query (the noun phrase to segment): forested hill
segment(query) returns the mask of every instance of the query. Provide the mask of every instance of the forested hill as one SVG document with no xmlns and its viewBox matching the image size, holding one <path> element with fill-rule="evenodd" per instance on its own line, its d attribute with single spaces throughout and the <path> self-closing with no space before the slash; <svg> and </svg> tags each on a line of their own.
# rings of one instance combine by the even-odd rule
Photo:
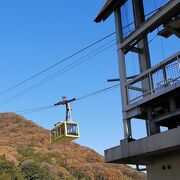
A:
<svg viewBox="0 0 180 180">
<path fill-rule="evenodd" d="M 145 175 L 138 172 L 125 165 L 115 165 L 105 164 L 103 157 L 91 149 L 86 147 L 81 146 L 75 143 L 70 143 L 66 145 L 54 144 L 50 144 L 49 139 L 49 131 L 42 128 L 31 121 L 27 120 L 19 115 L 12 113 L 0 113 L 0 118 L 0 180 L 39 180 L 59 180 L 63 179 L 72 180 L 118 180 L 145 180 Z"/>
</svg>

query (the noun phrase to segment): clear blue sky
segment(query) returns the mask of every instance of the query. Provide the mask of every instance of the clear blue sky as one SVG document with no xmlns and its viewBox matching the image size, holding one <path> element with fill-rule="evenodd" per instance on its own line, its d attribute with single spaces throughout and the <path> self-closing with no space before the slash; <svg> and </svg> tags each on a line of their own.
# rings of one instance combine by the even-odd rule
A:
<svg viewBox="0 0 180 180">
<path fill-rule="evenodd" d="M 1 1 L 0 12 L 0 20 L 1 24 L 0 35 L 0 55 L 1 63 L 0 80 L 1 84 L 0 88 L 0 92 L 16 84 L 75 52 L 101 38 L 115 31 L 114 24 L 114 17 L 112 16 L 104 23 L 97 24 L 92 22 L 106 0 L 98 0 L 84 1 L 82 0 L 69 2 L 61 0 L 33 0 L 29 1 L 19 0 L 15 1 L 11 0 Z M 111 38 L 68 61 L 67 63 L 62 64 L 21 86 L 1 96 L 0 103 L 1 112 L 9 112 L 54 104 L 65 95 L 70 98 L 78 97 L 113 84 L 105 82 L 108 79 L 118 77 L 118 67 L 116 51 L 116 47 L 114 46 L 73 69 L 61 75 L 49 82 L 25 95 L 13 102 L 3 105 L 6 100 L 13 96 L 54 72 L 77 60 L 93 50 L 115 38 L 113 35 Z M 73 104 L 73 119 L 80 124 L 80 130 L 81 136 L 76 142 L 82 145 L 90 147 L 102 154 L 104 149 L 118 145 L 123 136 L 120 97 L 119 89 L 118 88 Z M 57 108 L 31 114 L 23 115 L 27 118 L 33 121 L 47 129 L 51 129 L 56 122 L 64 119 L 65 113 L 64 107 L 57 107 Z M 159 37 L 151 43 L 152 59 L 153 64 L 161 61 L 163 56 L 167 57 L 175 52 L 179 49 L 179 43 L 174 36 L 168 40 L 162 39 L 164 51 L 162 51 L 161 40 Z M 135 130 L 133 133 L 135 137 L 139 137 L 143 136 L 145 132 L 143 124 L 138 122 L 133 123 Z M 129 54 L 129 60 L 128 73 L 133 74 L 137 73 L 137 66 L 136 62 L 132 62 L 132 58 L 135 59 L 134 55 Z M 148 6 L 147 13 L 151 11 L 155 8 L 153 3 Z M 160 6 L 166 0 L 156 0 L 156 6 Z M 150 1 L 145 0 L 145 4 Z M 129 20 L 131 23 L 131 16 Z"/>
</svg>

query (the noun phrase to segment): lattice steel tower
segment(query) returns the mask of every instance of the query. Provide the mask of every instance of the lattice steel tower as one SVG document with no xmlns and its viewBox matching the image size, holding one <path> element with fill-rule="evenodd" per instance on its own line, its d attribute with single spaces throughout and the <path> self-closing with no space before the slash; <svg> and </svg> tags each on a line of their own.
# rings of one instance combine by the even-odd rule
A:
<svg viewBox="0 0 180 180">
<path fill-rule="evenodd" d="M 145 1 L 141 0 L 107 0 L 107 1 L 98 15 L 95 20 L 95 22 L 100 22 L 106 20 L 113 12 L 115 16 L 115 20 L 117 43 L 117 48 L 119 67 L 119 72 L 122 108 L 124 131 L 124 139 L 120 141 L 120 145 L 109 149 L 105 151 L 105 161 L 109 163 L 144 165 L 146 165 L 148 180 L 179 180 L 180 178 L 180 122 L 180 51 L 168 58 L 163 60 L 152 67 L 152 62 L 148 40 L 148 36 L 158 28 L 158 36 L 165 38 L 172 36 L 180 37 L 180 0 L 171 0 L 166 2 L 163 6 L 147 16 L 145 14 L 145 9 L 148 4 L 146 3 L 153 3 L 152 0 Z M 147 136 L 136 141 L 132 136 L 131 120 L 134 118 L 145 121 Z M 133 15 L 134 27 L 133 31 L 128 34 L 124 34 L 123 22 L 125 21 L 122 16 L 122 10 L 126 3 L 131 3 L 130 9 Z M 139 66 L 139 74 L 132 77 L 131 78 L 127 77 L 126 58 L 128 53 L 133 53 L 137 54 Z M 161 131 L 162 127 L 166 127 L 167 131 Z"/>
</svg>

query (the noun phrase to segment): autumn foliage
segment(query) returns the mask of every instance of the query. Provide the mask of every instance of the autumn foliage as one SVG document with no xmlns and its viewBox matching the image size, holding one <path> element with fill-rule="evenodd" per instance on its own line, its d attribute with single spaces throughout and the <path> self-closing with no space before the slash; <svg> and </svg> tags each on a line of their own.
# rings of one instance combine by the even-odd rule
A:
<svg viewBox="0 0 180 180">
<path fill-rule="evenodd" d="M 0 179 L 14 179 L 19 180 L 23 179 L 32 180 L 59 180 L 63 179 L 70 180 L 135 180 L 145 180 L 145 175 L 136 171 L 129 167 L 125 165 L 115 165 L 105 164 L 103 156 L 100 155 L 94 151 L 86 147 L 81 146 L 75 143 L 70 143 L 66 145 L 54 144 L 50 144 L 49 139 L 49 131 L 42 128 L 31 121 L 29 121 L 22 117 L 16 114 L 12 113 L 1 113 L 0 118 Z"/>
</svg>

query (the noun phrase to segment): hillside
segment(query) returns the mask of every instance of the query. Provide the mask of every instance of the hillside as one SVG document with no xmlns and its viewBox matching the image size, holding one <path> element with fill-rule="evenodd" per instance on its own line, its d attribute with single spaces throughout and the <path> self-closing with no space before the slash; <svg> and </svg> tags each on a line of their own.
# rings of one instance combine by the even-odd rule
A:
<svg viewBox="0 0 180 180">
<path fill-rule="evenodd" d="M 0 118 L 0 180 L 2 179 L 6 180 L 13 179 L 22 180 L 20 179 L 36 180 L 40 179 L 45 180 L 54 180 L 58 179 L 77 180 L 75 179 L 89 180 L 93 179 L 100 180 L 143 180 L 145 179 L 144 175 L 139 173 L 125 165 L 113 165 L 105 164 L 102 156 L 87 147 L 83 147 L 75 143 L 69 143 L 68 145 L 50 144 L 49 141 L 49 131 L 46 130 L 32 122 L 27 120 L 20 116 L 12 113 L 0 113 Z"/>
</svg>

